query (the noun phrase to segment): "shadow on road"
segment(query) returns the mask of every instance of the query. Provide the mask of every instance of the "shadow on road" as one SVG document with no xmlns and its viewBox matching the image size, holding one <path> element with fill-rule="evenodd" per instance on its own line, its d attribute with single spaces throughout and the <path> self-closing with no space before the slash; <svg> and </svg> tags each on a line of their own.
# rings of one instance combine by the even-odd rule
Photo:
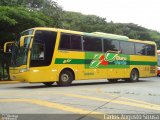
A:
<svg viewBox="0 0 160 120">
<path fill-rule="evenodd" d="M 119 81 L 115 83 L 111 83 L 107 81 L 101 81 L 99 82 L 95 81 L 97 82 L 91 81 L 87 82 L 83 81 L 74 81 L 70 86 L 66 86 L 64 87 L 69 87 L 84 86 L 89 86 L 96 85 L 98 86 L 105 85 L 109 86 L 107 85 L 111 85 L 115 84 L 113 85 L 126 84 L 133 84 L 137 83 L 136 84 L 144 82 L 150 82 L 147 80 L 141 80 L 138 82 L 133 82 Z M 17 89 L 17 88 L 22 89 L 39 89 L 46 88 L 44 89 L 49 88 L 56 88 L 54 87 L 58 88 L 62 88 L 55 83 L 51 86 L 46 86 L 42 84 L 38 83 L 34 83 L 32 84 L 27 84 L 27 85 L 25 84 L 21 86 L 11 87 Z"/>
</svg>

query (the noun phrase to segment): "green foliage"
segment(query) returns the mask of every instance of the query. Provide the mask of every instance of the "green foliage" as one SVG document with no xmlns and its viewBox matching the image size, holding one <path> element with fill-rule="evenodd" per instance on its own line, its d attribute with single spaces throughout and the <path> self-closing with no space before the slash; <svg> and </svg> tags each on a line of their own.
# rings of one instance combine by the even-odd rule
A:
<svg viewBox="0 0 160 120">
<path fill-rule="evenodd" d="M 128 36 L 129 38 L 134 39 L 146 40 L 155 41 L 158 45 L 159 48 L 160 44 L 160 33 L 156 31 L 150 30 L 135 24 L 131 23 L 119 23 L 107 22 L 106 19 L 98 16 L 92 15 L 84 15 L 80 13 L 74 12 L 63 11 L 61 7 L 55 2 L 52 0 L 0 0 L 0 39 L 4 41 L 8 40 L 12 40 L 15 38 L 15 34 L 17 34 L 26 29 L 34 27 L 43 26 L 55 27 L 73 30 L 88 32 L 102 32 L 115 34 Z"/>
<path fill-rule="evenodd" d="M 54 19 L 54 23 L 52 23 L 52 26 L 57 27 L 61 27 L 62 22 L 61 21 L 63 15 L 63 11 L 61 7 L 59 6 L 58 6 L 57 2 L 55 2 L 52 0 L 42 0 L 43 2 L 43 4 L 41 8 L 40 7 L 40 11 L 44 14 L 48 16 L 52 19 Z"/>
<path fill-rule="evenodd" d="M 62 27 L 66 29 L 79 30 L 77 31 L 91 32 L 100 31 L 104 31 L 105 27 L 105 26 L 107 23 L 105 20 L 105 18 L 103 18 L 93 15 L 84 15 L 80 13 L 72 12 L 64 12 L 62 20 Z"/>
<path fill-rule="evenodd" d="M 98 31 L 102 32 L 115 34 L 127 36 L 132 39 L 146 40 L 155 41 L 158 45 L 159 48 L 160 44 L 160 33 L 155 31 L 151 30 L 145 28 L 132 23 L 119 23 L 107 22 L 105 18 L 102 18 L 98 16 L 92 15 L 84 15 L 80 13 L 74 12 L 66 12 L 68 11 L 64 12 L 62 22 L 62 27 L 66 29 L 76 30 L 80 31 L 89 32 L 94 32 Z"/>
<path fill-rule="evenodd" d="M 38 11 L 44 14 L 52 19 L 54 19 L 53 25 L 51 25 L 55 27 L 59 27 L 61 26 L 61 22 L 60 22 L 61 20 L 62 10 L 60 6 L 58 6 L 57 2 L 55 2 L 52 0 L 1 0 L 0 2 L 0 6 L 10 6 L 15 7 L 19 6 L 23 7 L 28 8 L 31 10 L 36 11 Z"/>
<path fill-rule="evenodd" d="M 0 3 L 1 6 L 28 6 L 34 8 L 41 8 L 44 2 L 45 1 L 47 0 L 1 0 Z"/>
<path fill-rule="evenodd" d="M 17 5 L 17 0 L 0 0 L 0 5 L 3 6 L 13 6 Z"/>
<path fill-rule="evenodd" d="M 42 26 L 51 26 L 54 21 L 53 19 L 52 19 L 40 12 L 31 10 L 32 9 L 17 7 L 2 7 L 1 5 L 0 10 L 0 37 L 3 42 L 5 42 L 7 40 L 12 40 L 14 39 L 16 34 L 20 33 L 22 31 L 33 27 Z"/>
</svg>

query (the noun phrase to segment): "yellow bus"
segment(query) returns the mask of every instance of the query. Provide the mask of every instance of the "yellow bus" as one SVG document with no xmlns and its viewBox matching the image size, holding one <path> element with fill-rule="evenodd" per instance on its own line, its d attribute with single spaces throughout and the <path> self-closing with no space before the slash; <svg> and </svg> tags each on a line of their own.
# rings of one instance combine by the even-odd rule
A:
<svg viewBox="0 0 160 120">
<path fill-rule="evenodd" d="M 140 77 L 149 77 L 157 75 L 157 61 L 156 46 L 155 42 L 147 41 L 134 40 L 124 36 L 117 35 L 98 32 L 88 33 L 83 32 L 60 29 L 55 28 L 37 27 L 22 32 L 19 42 L 16 42 L 12 49 L 12 55 L 10 69 L 10 76 L 12 80 L 17 80 L 25 82 L 36 83 L 43 83 L 48 86 L 52 85 L 55 81 L 59 86 L 69 86 L 73 80 L 102 79 L 107 79 L 111 82 L 117 82 L 119 79 L 127 81 L 138 81 Z"/>
<path fill-rule="evenodd" d="M 157 70 L 157 76 L 160 76 L 160 50 L 157 50 L 158 63 Z"/>
</svg>

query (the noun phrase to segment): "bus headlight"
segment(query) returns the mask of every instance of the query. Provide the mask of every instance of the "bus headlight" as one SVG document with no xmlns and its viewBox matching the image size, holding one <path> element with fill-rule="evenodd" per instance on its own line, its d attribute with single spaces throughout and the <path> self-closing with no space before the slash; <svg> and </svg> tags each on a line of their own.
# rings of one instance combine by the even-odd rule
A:
<svg viewBox="0 0 160 120">
<path fill-rule="evenodd" d="M 29 68 L 23 68 L 18 71 L 21 73 L 25 72 L 29 70 Z"/>
</svg>

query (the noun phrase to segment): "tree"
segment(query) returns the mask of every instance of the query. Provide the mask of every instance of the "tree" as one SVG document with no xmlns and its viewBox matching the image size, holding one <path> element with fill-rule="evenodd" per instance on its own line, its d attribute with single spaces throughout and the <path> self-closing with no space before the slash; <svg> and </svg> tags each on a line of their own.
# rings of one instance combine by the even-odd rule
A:
<svg viewBox="0 0 160 120">
<path fill-rule="evenodd" d="M 52 23 L 52 26 L 57 27 L 62 27 L 61 24 L 62 26 L 62 21 L 63 11 L 61 7 L 57 4 L 58 3 L 52 0 L 43 0 L 43 4 L 41 8 L 40 9 L 41 12 L 53 19 L 54 19 L 54 23 Z"/>
<path fill-rule="evenodd" d="M 1 14 L 0 21 L 0 38 L 3 39 L 13 39 L 14 34 L 18 33 L 23 30 L 26 29 L 33 27 L 42 26 L 46 26 L 62 28 L 87 32 L 96 32 L 94 31 L 109 33 L 123 35 L 133 39 L 148 40 L 155 41 L 160 44 L 160 33 L 156 31 L 150 30 L 133 23 L 121 23 L 107 22 L 106 19 L 98 16 L 92 15 L 85 15 L 80 13 L 74 12 L 63 11 L 63 10 L 55 1 L 51 0 L 0 0 L 0 16 Z"/>
<path fill-rule="evenodd" d="M 8 40 L 14 40 L 17 34 L 24 30 L 34 27 L 43 26 L 48 26 L 52 25 L 53 21 L 54 20 L 40 12 L 36 11 L 33 11 L 27 8 L 15 7 L 7 7 L 1 6 L 0 9 L 0 37 L 2 41 L 3 39 L 3 43 Z"/>
<path fill-rule="evenodd" d="M 104 31 L 105 27 L 105 23 L 106 25 L 107 23 L 105 20 L 105 18 L 103 18 L 93 15 L 84 15 L 80 13 L 74 12 L 66 12 L 68 11 L 64 12 L 62 20 L 62 27 L 66 29 L 78 30 L 80 31 L 89 32 L 102 31 L 100 32 Z"/>
<path fill-rule="evenodd" d="M 41 12 L 47 16 L 52 18 L 54 20 L 51 26 L 57 27 L 61 27 L 61 20 L 63 12 L 61 7 L 57 4 L 58 3 L 53 1 L 53 0 L 1 0 L 0 2 L 0 6 L 10 6 L 15 7 L 19 6 L 27 8 L 33 11 L 37 11 Z"/>
<path fill-rule="evenodd" d="M 11 7 L 16 6 L 22 6 L 36 8 L 42 8 L 44 3 L 46 0 L 1 0 L 0 3 L 1 6 L 13 6 Z"/>
</svg>

